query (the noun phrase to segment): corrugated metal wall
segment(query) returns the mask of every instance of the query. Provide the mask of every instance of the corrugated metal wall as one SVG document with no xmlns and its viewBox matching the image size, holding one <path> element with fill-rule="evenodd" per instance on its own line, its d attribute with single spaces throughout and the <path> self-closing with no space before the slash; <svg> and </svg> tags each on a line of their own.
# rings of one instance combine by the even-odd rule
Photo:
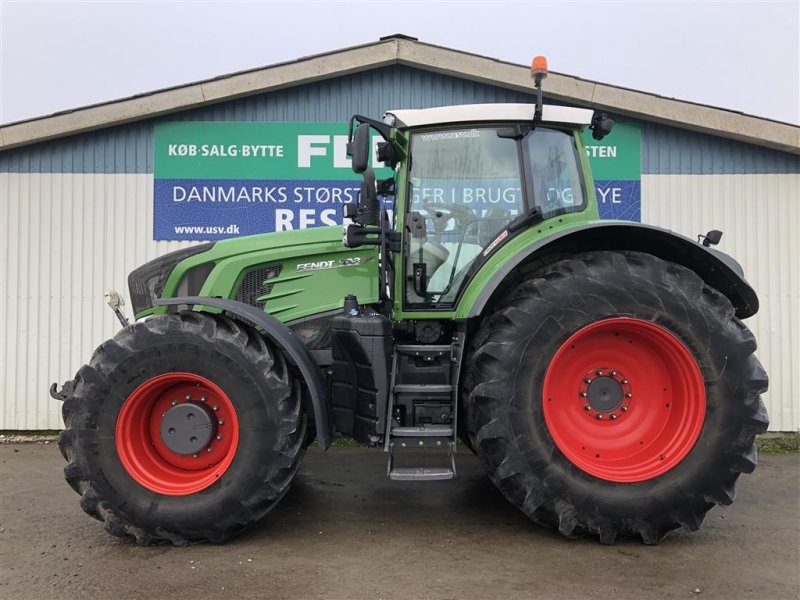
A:
<svg viewBox="0 0 800 600">
<path fill-rule="evenodd" d="M 56 429 L 61 427 L 60 404 L 49 397 L 47 391 L 51 382 L 71 378 L 79 366 L 87 362 L 95 347 L 119 330 L 118 322 L 104 302 L 104 290 L 113 287 L 127 295 L 126 275 L 136 266 L 161 254 L 189 244 L 182 242 L 152 242 L 152 213 L 153 181 L 151 175 L 59 174 L 30 174 L 0 173 L 0 198 L 2 202 L 0 225 L 0 270 L 0 383 L 0 429 Z"/>
<path fill-rule="evenodd" d="M 800 395 L 796 391 L 795 377 L 800 367 L 800 175 L 642 175 L 642 220 L 692 237 L 712 229 L 721 229 L 724 233 L 719 249 L 734 256 L 743 266 L 746 277 L 759 295 L 760 311 L 746 322 L 756 336 L 759 346 L 757 354 L 770 376 L 770 388 L 765 397 L 771 420 L 770 429 L 774 431 L 792 431 L 800 428 Z"/>
<path fill-rule="evenodd" d="M 0 429 L 60 428 L 59 404 L 46 396 L 49 383 L 70 378 L 97 345 L 116 331 L 118 324 L 101 297 L 109 286 L 127 293 L 126 274 L 152 257 L 189 244 L 152 241 L 153 121 L 146 121 L 0 153 L 0 312 Z M 726 230 L 721 247 L 741 260 L 762 301 L 762 311 L 748 322 L 760 338 L 759 356 L 771 372 L 771 389 L 766 398 L 774 430 L 800 429 L 800 400 L 790 389 L 793 373 L 800 364 L 799 292 L 800 158 L 789 154 L 640 121 L 642 129 L 642 172 L 643 220 L 691 235 L 713 228 Z M 399 66 L 394 66 L 171 115 L 159 120 L 206 120 L 345 121 L 353 112 L 376 116 L 389 107 L 420 107 L 472 102 L 518 102 L 531 100 L 526 94 Z"/>
</svg>

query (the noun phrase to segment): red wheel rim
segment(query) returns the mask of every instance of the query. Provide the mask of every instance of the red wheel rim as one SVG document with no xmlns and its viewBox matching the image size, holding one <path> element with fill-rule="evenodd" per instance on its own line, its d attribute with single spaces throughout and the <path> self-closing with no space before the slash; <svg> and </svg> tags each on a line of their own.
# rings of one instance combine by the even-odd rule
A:
<svg viewBox="0 0 800 600">
<path fill-rule="evenodd" d="M 639 482 L 658 477 L 678 465 L 692 449 L 702 430 L 706 408 L 705 382 L 696 361 L 688 348 L 668 330 L 651 322 L 632 318 L 611 318 L 588 325 L 573 334 L 557 351 L 546 373 L 543 391 L 543 408 L 546 425 L 558 449 L 578 468 L 598 478 L 615 482 Z"/>
<path fill-rule="evenodd" d="M 233 403 L 219 387 L 204 377 L 187 372 L 177 372 L 159 375 L 150 379 L 135 389 L 126 400 L 117 418 L 115 432 L 115 442 L 118 455 L 123 466 L 132 478 L 147 489 L 160 494 L 176 496 L 193 494 L 209 487 L 229 468 L 235 456 L 239 437 L 239 423 Z M 205 420 L 211 421 L 212 430 L 202 432 L 210 439 L 200 450 L 191 454 L 180 454 L 170 449 L 162 438 L 162 421 L 172 407 L 188 403 L 201 409 Z"/>
</svg>

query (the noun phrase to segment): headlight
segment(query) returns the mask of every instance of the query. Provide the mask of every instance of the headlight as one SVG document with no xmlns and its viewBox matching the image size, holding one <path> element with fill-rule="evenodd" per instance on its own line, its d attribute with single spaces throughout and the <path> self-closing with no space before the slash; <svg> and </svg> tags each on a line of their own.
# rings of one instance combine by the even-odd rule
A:
<svg viewBox="0 0 800 600">
<path fill-rule="evenodd" d="M 155 306 L 155 300 L 161 296 L 165 283 L 175 266 L 183 260 L 189 257 L 206 251 L 213 247 L 213 243 L 205 243 L 172 252 L 142 265 L 130 273 L 128 280 L 132 308 L 135 315 Z"/>
</svg>

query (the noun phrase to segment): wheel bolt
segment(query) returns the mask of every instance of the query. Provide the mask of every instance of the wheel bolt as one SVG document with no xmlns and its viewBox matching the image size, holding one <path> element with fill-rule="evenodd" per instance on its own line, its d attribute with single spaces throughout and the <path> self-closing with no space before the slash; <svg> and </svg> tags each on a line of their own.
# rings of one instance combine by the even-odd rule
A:
<svg viewBox="0 0 800 600">
<path fill-rule="evenodd" d="M 192 400 L 191 399 L 191 397 L 188 393 L 185 397 L 186 401 Z"/>
<path fill-rule="evenodd" d="M 609 418 L 612 420 L 613 420 L 617 419 L 617 415 L 615 414 L 611 414 Z"/>
<path fill-rule="evenodd" d="M 630 398 L 632 397 L 632 393 L 631 392 L 627 392 L 625 395 L 626 398 Z"/>
<path fill-rule="evenodd" d="M 209 453 L 212 452 L 212 448 L 213 449 L 210 445 L 207 449 L 208 454 Z"/>
<path fill-rule="evenodd" d="M 617 371 L 613 370 L 610 373 L 611 376 L 614 377 L 617 375 Z"/>
<path fill-rule="evenodd" d="M 620 382 L 621 384 L 626 385 L 628 384 L 628 380 L 623 378 Z"/>
<path fill-rule="evenodd" d="M 193 458 L 196 458 L 194 459 L 198 458 L 198 455 L 197 454 L 193 454 Z"/>
<path fill-rule="evenodd" d="M 602 420 L 603 419 L 603 415 L 601 414 L 597 414 L 596 417 L 598 420 Z"/>
<path fill-rule="evenodd" d="M 216 406 L 216 404 L 213 408 L 214 411 L 218 411 L 219 410 L 219 406 Z"/>
<path fill-rule="evenodd" d="M 173 400 L 171 403 L 172 406 L 176 406 L 177 405 L 177 401 Z"/>
<path fill-rule="evenodd" d="M 580 396 L 583 397 L 587 397 L 587 392 L 580 392 Z"/>
<path fill-rule="evenodd" d="M 598 370 L 595 371 L 595 374 L 598 376 L 602 376 L 602 371 L 598 369 Z"/>
<path fill-rule="evenodd" d="M 583 407 L 585 411 L 589 411 L 591 410 L 591 406 L 588 404 L 587 404 Z"/>
<path fill-rule="evenodd" d="M 589 384 L 593 383 L 592 382 L 592 380 L 588 378 L 587 377 L 584 381 L 584 383 Z"/>
<path fill-rule="evenodd" d="M 624 405 L 620 407 L 623 412 L 627 411 L 628 410 L 628 406 Z"/>
<path fill-rule="evenodd" d="M 222 440 L 222 436 L 221 435 L 217 435 L 216 438 L 218 440 Z"/>
<path fill-rule="evenodd" d="M 202 402 L 206 402 L 206 398 L 205 396 L 201 396 L 200 401 Z"/>
<path fill-rule="evenodd" d="M 218 422 L 219 425 L 223 425 L 224 423 L 224 419 L 219 419 Z"/>
</svg>

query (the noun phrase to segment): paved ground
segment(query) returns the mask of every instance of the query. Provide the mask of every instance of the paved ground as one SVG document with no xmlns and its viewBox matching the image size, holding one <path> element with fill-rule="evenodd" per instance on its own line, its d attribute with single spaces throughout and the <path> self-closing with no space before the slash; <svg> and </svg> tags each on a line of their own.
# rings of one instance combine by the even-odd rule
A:
<svg viewBox="0 0 800 600">
<path fill-rule="evenodd" d="M 529 522 L 499 495 L 481 472 L 475 457 L 459 454 L 460 477 L 457 481 L 404 484 L 386 480 L 384 455 L 378 450 L 354 449 L 311 450 L 291 491 L 262 525 L 224 546 L 199 545 L 186 548 L 158 547 L 143 548 L 105 534 L 100 524 L 80 511 L 76 495 L 61 478 L 62 459 L 55 445 L 0 445 L 0 599 L 55 598 L 110 599 L 303 598 L 600 598 L 609 600 L 655 598 L 800 599 L 800 456 L 764 456 L 755 474 L 741 478 L 737 503 L 726 509 L 713 509 L 701 533 L 674 533 L 656 548 L 628 541 L 609 548 L 588 540 L 570 542 Z"/>
</svg>

